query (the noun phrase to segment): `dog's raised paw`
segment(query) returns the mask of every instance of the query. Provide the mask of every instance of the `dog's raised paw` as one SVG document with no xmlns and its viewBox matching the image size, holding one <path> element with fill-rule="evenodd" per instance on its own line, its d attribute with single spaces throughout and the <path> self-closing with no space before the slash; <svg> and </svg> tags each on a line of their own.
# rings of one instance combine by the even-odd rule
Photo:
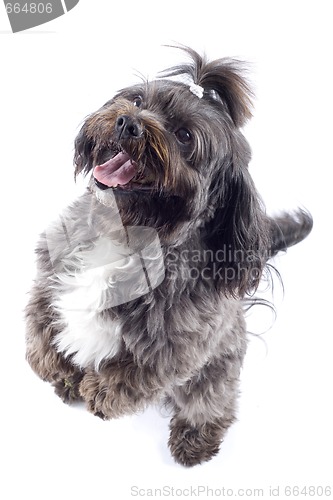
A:
<svg viewBox="0 0 333 500">
<path fill-rule="evenodd" d="M 184 419 L 179 419 L 175 417 L 171 420 L 170 427 L 170 436 L 168 444 L 172 455 L 176 462 L 187 467 L 191 467 L 202 463 L 208 461 L 218 453 L 225 429 L 223 425 L 218 421 L 210 423 L 205 423 L 197 426 L 193 426 Z"/>
</svg>

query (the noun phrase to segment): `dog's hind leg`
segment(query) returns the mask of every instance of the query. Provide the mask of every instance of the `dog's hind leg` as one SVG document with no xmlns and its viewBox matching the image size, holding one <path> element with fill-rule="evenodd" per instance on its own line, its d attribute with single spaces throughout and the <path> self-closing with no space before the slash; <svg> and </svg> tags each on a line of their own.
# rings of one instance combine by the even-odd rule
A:
<svg viewBox="0 0 333 500">
<path fill-rule="evenodd" d="M 32 289 L 30 299 L 25 311 L 27 328 L 26 335 L 26 357 L 31 367 L 38 376 L 45 381 L 51 382 L 55 389 L 56 394 L 65 402 L 70 402 L 80 398 L 78 387 L 83 376 L 83 372 L 60 354 L 52 343 L 54 336 L 58 333 L 56 314 L 52 306 L 52 302 L 51 293 L 46 286 L 41 286 L 36 283 Z"/>
<path fill-rule="evenodd" d="M 181 386 L 175 387 L 169 397 L 169 402 L 174 407 L 175 414 L 170 423 L 170 431 L 169 446 L 174 459 L 179 463 L 186 466 L 192 466 L 209 460 L 218 453 L 220 445 L 229 427 L 235 420 L 238 385 L 242 356 L 232 355 L 213 359 L 210 363 L 203 367 L 199 373 Z"/>
</svg>

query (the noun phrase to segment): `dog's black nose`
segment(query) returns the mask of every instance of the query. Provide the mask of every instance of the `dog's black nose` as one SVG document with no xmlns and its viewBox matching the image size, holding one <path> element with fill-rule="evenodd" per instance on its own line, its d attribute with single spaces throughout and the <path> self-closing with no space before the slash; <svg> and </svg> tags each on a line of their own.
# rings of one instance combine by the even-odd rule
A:
<svg viewBox="0 0 333 500">
<path fill-rule="evenodd" d="M 116 130 L 118 134 L 118 139 L 127 139 L 132 138 L 136 139 L 141 137 L 143 132 L 142 127 L 137 119 L 134 118 L 127 115 L 119 116 L 116 122 Z"/>
</svg>

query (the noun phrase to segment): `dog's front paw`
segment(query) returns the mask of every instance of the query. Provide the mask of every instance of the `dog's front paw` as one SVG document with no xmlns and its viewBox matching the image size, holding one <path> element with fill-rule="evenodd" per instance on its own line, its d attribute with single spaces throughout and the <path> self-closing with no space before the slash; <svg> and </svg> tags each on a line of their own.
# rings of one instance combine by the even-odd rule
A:
<svg viewBox="0 0 333 500">
<path fill-rule="evenodd" d="M 128 389 L 126 385 L 120 378 L 116 372 L 111 372 L 101 373 L 92 371 L 86 374 L 83 378 L 80 385 L 80 395 L 86 402 L 88 411 L 105 420 L 113 418 L 117 418 L 126 414 L 135 412 L 135 400 L 134 393 Z"/>
<path fill-rule="evenodd" d="M 61 377 L 57 380 L 52 383 L 56 394 L 61 398 L 64 403 L 70 404 L 74 402 L 82 400 L 79 390 L 80 383 L 83 377 L 83 372 L 78 372 L 71 375 L 66 376 L 68 377 Z"/>
<path fill-rule="evenodd" d="M 151 380 L 143 378 L 141 373 L 135 365 L 124 364 L 124 366 L 112 366 L 105 368 L 99 372 L 92 371 L 85 374 L 80 385 L 80 394 L 86 402 L 88 410 L 95 415 L 104 419 L 117 418 L 125 415 L 138 413 L 144 409 L 149 403 L 158 398 L 161 389 L 159 385 L 154 385 Z"/>
<path fill-rule="evenodd" d="M 83 378 L 80 384 L 79 388 L 79 392 L 81 397 L 86 403 L 88 411 L 101 418 L 105 420 L 112 418 L 111 408 L 107 408 L 106 397 L 110 397 L 110 389 L 103 381 L 103 380 L 99 374 L 95 372 L 88 372 Z"/>
<path fill-rule="evenodd" d="M 175 417 L 171 420 L 170 427 L 170 436 L 168 444 L 172 455 L 176 462 L 182 465 L 190 467 L 208 461 L 218 453 L 225 429 L 220 420 L 214 422 L 193 426 L 188 423 L 185 419 L 179 419 Z"/>
</svg>

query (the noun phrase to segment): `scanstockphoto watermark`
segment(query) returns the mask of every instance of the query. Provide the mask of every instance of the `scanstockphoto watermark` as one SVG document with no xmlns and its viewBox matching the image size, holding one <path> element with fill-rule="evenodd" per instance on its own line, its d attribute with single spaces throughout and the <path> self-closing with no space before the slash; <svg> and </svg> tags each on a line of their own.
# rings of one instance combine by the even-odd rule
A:
<svg viewBox="0 0 333 500">
<path fill-rule="evenodd" d="M 176 279 L 180 276 L 184 280 L 196 280 L 201 279 L 205 280 L 218 279 L 227 282 L 238 280 L 245 274 L 251 279 L 255 281 L 261 276 L 264 265 L 270 256 L 259 251 L 236 249 L 229 245 L 222 245 L 218 250 L 206 249 L 184 249 L 180 251 L 174 248 L 166 249 L 166 260 L 165 264 L 170 277 Z"/>
<path fill-rule="evenodd" d="M 48 227 L 44 234 L 49 260 L 57 280 L 65 272 L 66 278 L 62 282 L 62 286 L 66 286 L 66 279 L 75 279 L 76 285 L 84 292 L 88 283 L 97 282 L 103 291 L 103 305 L 98 312 L 126 303 L 146 295 L 162 283 L 165 276 L 164 255 L 157 232 L 154 228 L 143 226 L 128 226 L 124 227 L 122 221 L 114 195 L 108 207 L 109 211 L 110 228 L 106 236 L 101 218 L 93 210 L 89 215 L 84 236 L 78 231 L 75 220 L 67 216 L 61 216 Z M 88 311 L 83 300 L 76 300 L 70 304 L 72 311 Z"/>
<path fill-rule="evenodd" d="M 61 216 L 44 232 L 50 263 L 53 267 L 55 276 L 61 276 L 65 268 L 68 276 L 75 277 L 82 290 L 92 279 L 101 280 L 103 291 L 103 310 L 123 304 L 144 296 L 162 284 L 166 276 L 168 280 L 180 280 L 190 282 L 218 280 L 222 283 L 239 282 L 245 277 L 251 282 L 256 282 L 261 276 L 262 268 L 256 265 L 263 257 L 253 251 L 233 250 L 231 246 L 225 246 L 215 251 L 204 249 L 181 250 L 162 246 L 155 228 L 130 226 L 124 227 L 116 203 L 109 207 L 113 230 L 106 235 L 100 230 L 98 216 L 91 214 L 85 239 L 81 239 L 82 235 L 76 230 L 75 221 Z M 71 310 L 79 311 L 86 308 L 85 304 L 74 302 Z M 76 254 L 75 262 L 68 261 L 68 256 Z"/>
<path fill-rule="evenodd" d="M 206 280 L 220 280 L 224 282 L 230 282 L 239 281 L 245 273 L 250 281 L 256 281 L 261 278 L 262 270 L 258 267 L 254 267 L 250 269 L 243 265 L 238 265 L 234 267 L 230 266 L 225 266 L 221 267 L 218 263 L 214 262 L 211 265 L 200 268 L 188 266 L 189 267 L 180 267 L 175 264 L 167 266 L 170 279 L 178 279 L 180 276 L 183 281 L 193 280 L 191 281 Z"/>
<path fill-rule="evenodd" d="M 265 494 L 264 489 L 246 488 L 233 489 L 225 487 L 215 488 L 205 485 L 190 486 L 182 488 L 166 485 L 160 488 L 141 488 L 138 486 L 132 486 L 130 491 L 131 497 L 151 497 L 156 498 L 160 497 L 171 498 L 180 498 L 184 497 L 195 498 L 228 498 L 236 496 L 245 497 L 263 498 Z"/>
<path fill-rule="evenodd" d="M 49 22 L 65 14 L 74 8 L 79 2 L 79 0 L 55 0 L 25 1 L 27 0 L 8 1 L 4 0 L 4 4 L 13 33 L 15 33 L 29 29 Z"/>
<path fill-rule="evenodd" d="M 215 488 L 205 485 L 190 486 L 182 488 L 166 485 L 159 488 L 143 488 L 136 485 L 130 487 L 130 496 L 134 498 L 142 498 L 146 497 L 151 498 L 201 498 L 231 498 L 235 497 L 246 498 L 302 498 L 306 497 L 315 498 L 328 498 L 332 496 L 332 485 L 271 485 L 264 488 L 229 488 L 224 486 Z"/>
<path fill-rule="evenodd" d="M 265 258 L 266 259 L 270 257 L 267 252 L 263 253 L 259 251 L 251 249 L 252 250 L 235 249 L 231 244 L 227 245 L 223 244 L 218 250 L 206 249 L 182 249 L 179 251 L 175 248 L 168 249 L 168 257 L 170 262 L 180 262 L 180 261 L 196 263 L 205 263 L 214 262 L 228 264 L 226 263 L 241 262 L 249 264 L 255 262 L 259 259 Z"/>
</svg>

